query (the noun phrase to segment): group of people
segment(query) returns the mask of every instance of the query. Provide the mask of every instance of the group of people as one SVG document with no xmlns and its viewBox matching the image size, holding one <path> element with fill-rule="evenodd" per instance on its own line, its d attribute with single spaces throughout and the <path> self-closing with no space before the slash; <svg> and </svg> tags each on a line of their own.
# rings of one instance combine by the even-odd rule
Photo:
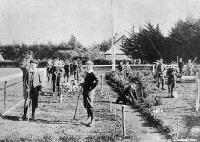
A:
<svg viewBox="0 0 200 142">
<path fill-rule="evenodd" d="M 183 75 L 184 65 L 184 64 L 181 57 L 179 60 L 179 61 L 178 66 L 178 70 L 173 64 L 170 68 L 166 68 L 165 64 L 163 63 L 163 59 L 158 60 L 156 63 L 156 69 L 155 74 L 157 87 L 160 88 L 160 86 L 162 90 L 166 90 L 164 86 L 165 86 L 165 77 L 167 77 L 167 83 L 169 96 L 167 97 L 177 97 L 175 93 L 174 93 L 176 90 L 176 86 L 177 74 Z M 139 100 L 141 101 L 143 100 L 138 98 L 143 98 L 145 94 L 144 93 L 144 89 L 140 81 L 135 81 L 131 82 L 131 85 L 124 89 L 123 93 L 122 93 L 116 101 L 117 103 L 121 101 L 125 103 L 127 103 L 127 101 L 134 103 L 134 102 Z M 124 78 L 126 78 L 129 76 L 131 69 L 129 64 L 127 61 L 126 65 L 123 65 L 123 62 L 120 62 L 119 66 L 118 64 L 118 69 L 123 75 L 124 73 Z M 188 60 L 188 62 L 185 69 L 186 75 L 193 75 L 193 66 L 191 60 Z M 126 96 L 130 96 L 129 100 L 126 99 Z"/>
<path fill-rule="evenodd" d="M 180 58 L 178 63 L 179 73 L 181 73 L 181 74 L 185 73 L 185 75 L 190 76 L 194 75 L 193 68 L 194 68 L 193 64 L 194 60 L 192 63 L 191 59 L 189 59 L 187 65 L 186 63 L 186 68 L 184 68 L 184 63 L 182 59 L 183 58 Z"/>
<path fill-rule="evenodd" d="M 176 91 L 176 85 L 177 75 L 178 73 L 181 77 L 185 72 L 185 75 L 190 76 L 194 75 L 193 72 L 193 65 L 191 61 L 191 59 L 189 59 L 184 72 L 184 64 L 182 58 L 180 58 L 178 64 L 178 70 L 173 64 L 170 68 L 166 69 L 164 62 L 163 64 L 163 59 L 160 59 L 157 64 L 156 67 L 156 71 L 157 85 L 158 89 L 160 86 L 160 82 L 162 86 L 162 90 L 167 90 L 164 87 L 164 77 L 167 76 L 167 81 L 168 79 L 167 83 L 168 87 L 169 97 L 174 97 L 174 96 L 173 92 Z"/>
<path fill-rule="evenodd" d="M 130 62 L 126 62 L 125 66 L 124 64 L 123 66 L 123 62 L 121 61 L 118 66 L 118 71 L 119 69 L 120 73 L 124 75 L 124 79 L 125 78 L 129 77 L 130 71 L 131 73 L 131 69 L 129 63 Z"/>
<path fill-rule="evenodd" d="M 34 59 L 33 58 L 33 53 L 32 51 L 28 51 L 25 57 L 22 61 L 20 66 L 23 72 L 23 85 L 24 105 L 24 112 L 22 118 L 22 120 L 26 120 L 28 115 L 27 114 L 28 110 L 32 104 L 32 115 L 31 119 L 35 121 L 35 111 L 38 106 L 38 98 L 41 92 L 42 88 L 42 82 L 41 77 L 37 70 L 38 61 Z M 83 89 L 82 88 L 83 102 L 84 106 L 86 109 L 88 118 L 87 119 L 85 123 L 86 125 L 90 127 L 94 125 L 93 103 L 96 87 L 99 81 L 96 74 L 94 72 L 93 67 L 94 63 L 92 61 L 88 61 L 87 63 L 86 61 L 86 70 L 84 80 L 83 82 L 79 84 Z M 57 59 L 52 62 L 52 66 L 48 68 L 48 72 L 52 73 L 51 74 L 53 87 L 53 91 L 55 91 L 57 86 L 59 86 L 59 82 L 61 75 L 62 69 Z M 65 74 L 65 76 L 70 77 L 67 75 L 73 75 L 75 79 L 78 79 L 78 73 L 76 72 L 80 65 L 76 61 L 75 63 L 76 67 L 74 69 L 73 67 L 73 72 L 70 71 L 71 67 L 68 60 L 64 66 Z"/>
<path fill-rule="evenodd" d="M 80 73 L 82 69 L 82 61 L 80 60 L 75 60 L 72 62 L 71 62 L 68 60 L 65 61 L 64 64 L 58 59 L 53 59 L 55 60 L 49 60 L 47 66 L 47 75 L 48 81 L 52 83 L 53 89 L 53 94 L 54 96 L 57 92 L 59 96 L 60 94 L 60 86 L 61 78 L 65 79 L 64 80 L 64 82 L 69 82 L 69 78 L 71 77 L 78 82 L 79 82 L 79 79 Z"/>
</svg>

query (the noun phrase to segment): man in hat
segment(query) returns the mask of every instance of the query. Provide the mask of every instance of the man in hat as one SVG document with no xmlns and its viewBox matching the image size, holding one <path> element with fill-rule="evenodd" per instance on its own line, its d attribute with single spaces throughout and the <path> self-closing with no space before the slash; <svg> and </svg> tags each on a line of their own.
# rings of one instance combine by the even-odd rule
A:
<svg viewBox="0 0 200 142">
<path fill-rule="evenodd" d="M 162 85 L 162 90 L 165 90 L 164 85 L 164 74 L 165 66 L 163 62 L 163 59 L 160 59 L 159 64 L 158 64 L 156 69 L 157 77 L 157 85 L 158 89 L 160 85 L 160 80 Z"/>
<path fill-rule="evenodd" d="M 95 89 L 98 83 L 98 79 L 94 72 L 93 67 L 94 63 L 92 61 L 88 61 L 87 63 L 86 61 L 87 68 L 86 66 L 87 70 L 86 75 L 84 79 L 84 81 L 81 85 L 83 89 L 83 99 L 84 107 L 86 108 L 88 116 L 88 118 L 86 122 L 86 125 L 90 126 L 89 127 L 93 126 L 94 122 L 93 117 L 94 119 L 93 110 L 93 103 L 95 92 L 96 89 Z"/>
<path fill-rule="evenodd" d="M 29 108 L 31 103 L 32 105 L 32 118 L 34 121 L 35 117 L 35 111 L 38 106 L 38 97 L 42 87 L 41 82 L 41 77 L 39 73 L 38 74 L 37 69 L 38 61 L 36 60 L 31 60 L 30 63 L 29 77 L 29 81 L 27 85 L 26 86 L 28 92 L 29 92 L 26 97 L 25 100 L 24 109 L 24 113 L 22 119 L 25 120 L 26 118 L 27 113 L 28 109 L 28 106 Z"/>
</svg>

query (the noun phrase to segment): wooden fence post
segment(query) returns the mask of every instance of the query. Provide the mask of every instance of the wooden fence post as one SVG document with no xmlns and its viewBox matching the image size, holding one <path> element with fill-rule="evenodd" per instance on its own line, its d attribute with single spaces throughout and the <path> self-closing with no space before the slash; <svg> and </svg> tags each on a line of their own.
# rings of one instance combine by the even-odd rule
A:
<svg viewBox="0 0 200 142">
<path fill-rule="evenodd" d="M 179 123 L 177 119 L 177 130 L 176 137 L 178 140 L 179 134 Z"/>
<path fill-rule="evenodd" d="M 102 95 L 103 91 L 103 75 L 100 76 L 101 82 L 101 87 L 100 91 L 102 92 L 100 92 Z"/>
<path fill-rule="evenodd" d="M 109 104 L 109 108 L 111 112 L 112 107 L 111 109 L 111 100 L 109 92 L 107 92 L 108 96 Z"/>
<path fill-rule="evenodd" d="M 123 133 L 123 137 L 125 137 L 125 130 L 126 132 L 125 125 L 125 109 L 123 105 L 122 107 L 122 119 Z"/>
<path fill-rule="evenodd" d="M 4 86 L 4 113 L 6 110 L 6 91 L 7 81 L 5 81 Z"/>
<path fill-rule="evenodd" d="M 197 91 L 196 104 L 196 110 L 198 113 L 199 108 L 199 104 L 200 92 L 200 73 L 197 73 L 196 77 L 197 81 Z"/>
<path fill-rule="evenodd" d="M 154 74 L 155 70 L 155 65 L 151 66 L 153 67 L 152 71 Z"/>
</svg>

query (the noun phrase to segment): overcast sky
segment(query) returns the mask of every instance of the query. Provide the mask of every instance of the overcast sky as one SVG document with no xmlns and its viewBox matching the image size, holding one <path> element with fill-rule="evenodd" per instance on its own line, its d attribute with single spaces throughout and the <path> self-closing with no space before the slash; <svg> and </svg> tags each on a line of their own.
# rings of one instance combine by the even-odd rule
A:
<svg viewBox="0 0 200 142">
<path fill-rule="evenodd" d="M 102 40 L 107 39 L 111 36 L 110 0 L 0 0 L 0 43 L 19 43 L 23 42 L 29 44 L 36 42 L 41 43 L 39 42 L 45 43 L 49 41 L 56 43 L 68 40 L 72 34 L 85 46 L 102 41 Z M 166 35 L 171 28 L 179 19 L 183 19 L 189 16 L 195 18 L 200 18 L 200 0 L 113 0 L 113 15 L 114 31 L 123 34 L 131 30 L 134 23 L 137 32 L 137 27 L 144 24 L 148 21 L 154 24 L 159 24 L 163 33 Z"/>
</svg>

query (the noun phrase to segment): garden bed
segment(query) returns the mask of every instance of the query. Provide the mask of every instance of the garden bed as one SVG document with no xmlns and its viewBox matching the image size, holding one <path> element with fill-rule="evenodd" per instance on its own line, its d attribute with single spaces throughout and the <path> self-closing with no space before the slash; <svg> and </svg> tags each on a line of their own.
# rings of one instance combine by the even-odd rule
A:
<svg viewBox="0 0 200 142">
<path fill-rule="evenodd" d="M 190 120 L 195 120 L 194 115 L 196 115 L 195 110 L 195 84 L 189 84 L 189 91 L 186 87 L 188 84 L 178 84 L 177 93 L 178 91 L 179 98 L 177 99 L 172 98 L 168 98 L 167 90 L 164 91 L 157 88 L 155 83 L 155 79 L 153 78 L 153 74 L 149 71 L 143 71 L 137 72 L 137 71 L 132 73 L 129 79 L 124 80 L 121 75 L 117 72 L 108 72 L 105 77 L 107 83 L 116 93 L 121 94 L 126 86 L 127 87 L 130 81 L 130 78 L 135 79 L 139 79 L 144 87 L 146 97 L 142 103 L 135 103 L 131 106 L 141 111 L 139 112 L 154 126 L 163 133 L 167 135 L 172 138 L 177 138 L 177 133 L 179 138 L 186 138 L 190 137 L 189 135 L 189 131 L 192 126 L 195 122 Z"/>
</svg>

